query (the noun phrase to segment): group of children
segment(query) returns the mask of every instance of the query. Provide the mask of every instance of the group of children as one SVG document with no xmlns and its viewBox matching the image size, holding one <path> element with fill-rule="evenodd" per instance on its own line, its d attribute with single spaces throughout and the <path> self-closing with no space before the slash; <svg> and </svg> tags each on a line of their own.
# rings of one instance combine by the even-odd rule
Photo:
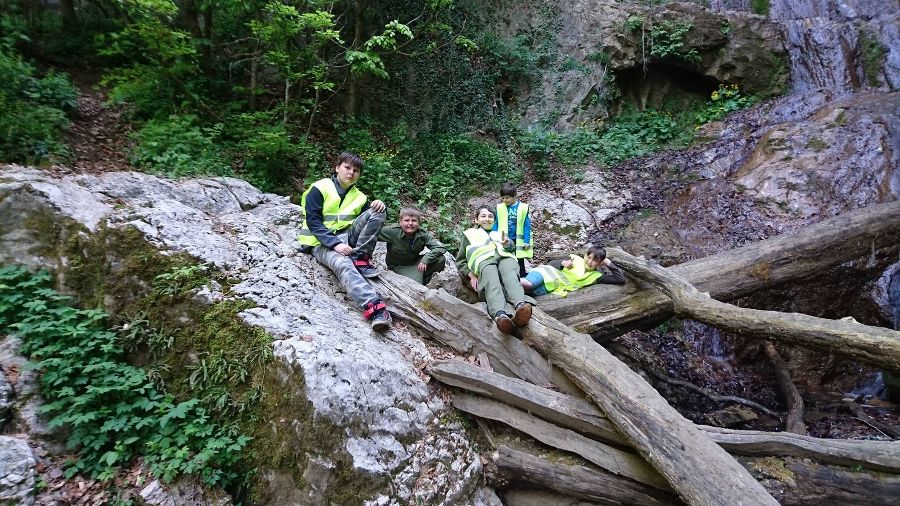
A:
<svg viewBox="0 0 900 506">
<path fill-rule="evenodd" d="M 362 173 L 363 161 L 358 155 L 345 152 L 340 155 L 331 177 L 318 180 L 303 193 L 301 200 L 304 218 L 299 240 L 303 252 L 312 254 L 318 261 L 332 270 L 377 332 L 390 328 L 391 317 L 384 302 L 367 280 L 379 274 L 370 261 L 377 241 L 387 242 L 386 265 L 391 270 L 425 285 L 445 267 L 446 247 L 431 234 L 420 228 L 422 216 L 420 211 L 410 208 L 401 209 L 398 224 L 384 226 L 387 206 L 380 200 L 370 201 L 355 185 Z M 528 294 L 541 295 L 552 293 L 560 295 L 597 283 L 625 284 L 624 273 L 608 259 L 603 247 L 591 246 L 583 257 L 578 255 L 537 266 L 526 273 L 525 259 L 534 257 L 528 204 L 517 201 L 515 185 L 505 182 L 501 187 L 501 201 L 494 210 L 483 206 L 475 212 L 474 226 L 464 231 L 456 257 L 456 265 L 460 274 L 486 303 L 488 312 L 501 332 L 511 334 L 528 324 L 535 301 Z"/>
</svg>

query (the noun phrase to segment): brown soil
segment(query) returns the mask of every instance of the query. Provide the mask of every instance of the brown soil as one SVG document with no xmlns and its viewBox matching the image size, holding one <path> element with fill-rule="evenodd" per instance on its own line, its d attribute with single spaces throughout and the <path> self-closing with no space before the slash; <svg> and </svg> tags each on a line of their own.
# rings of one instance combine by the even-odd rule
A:
<svg viewBox="0 0 900 506">
<path fill-rule="evenodd" d="M 72 124 L 65 140 L 70 149 L 71 157 L 67 163 L 59 164 L 56 168 L 68 172 L 95 174 L 104 172 L 128 170 L 132 169 L 126 156 L 130 127 L 123 119 L 124 107 L 107 105 L 107 98 L 104 92 L 91 89 L 82 89 L 78 101 L 78 110 L 72 119 Z"/>
</svg>

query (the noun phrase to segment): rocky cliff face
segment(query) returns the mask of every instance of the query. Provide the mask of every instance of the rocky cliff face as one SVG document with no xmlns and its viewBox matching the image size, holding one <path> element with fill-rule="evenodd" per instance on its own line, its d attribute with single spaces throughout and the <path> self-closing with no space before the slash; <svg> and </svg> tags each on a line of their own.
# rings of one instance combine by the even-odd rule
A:
<svg viewBox="0 0 900 506">
<path fill-rule="evenodd" d="M 136 173 L 112 173 L 101 176 L 72 176 L 55 179 L 42 171 L 7 165 L 0 173 L 0 264 L 18 263 L 55 270 L 61 289 L 98 303 L 120 317 L 155 281 L 128 267 L 136 264 L 135 256 L 185 254 L 229 276 L 235 283 L 228 289 L 211 282 L 194 297 L 200 308 L 188 312 L 166 311 L 184 327 L 186 315 L 203 315 L 203 308 L 233 301 L 251 301 L 238 315 L 247 329 L 257 326 L 273 337 L 274 363 L 261 372 L 262 398 L 253 446 L 259 469 L 256 496 L 271 504 L 312 504 L 339 503 L 405 504 L 418 501 L 434 504 L 483 503 L 493 496 L 479 489 L 481 465 L 461 425 L 445 406 L 438 393 L 424 381 L 419 368 L 433 358 L 427 346 L 400 328 L 381 336 L 372 332 L 343 294 L 331 273 L 295 249 L 299 208 L 284 198 L 259 192 L 244 182 L 231 179 L 209 179 L 174 182 Z M 186 348 L 181 367 L 197 361 L 201 350 Z"/>
</svg>

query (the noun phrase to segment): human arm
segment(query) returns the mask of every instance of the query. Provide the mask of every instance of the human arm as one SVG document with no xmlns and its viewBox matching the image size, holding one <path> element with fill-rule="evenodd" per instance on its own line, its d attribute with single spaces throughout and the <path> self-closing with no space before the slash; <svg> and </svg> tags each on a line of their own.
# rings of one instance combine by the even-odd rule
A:
<svg viewBox="0 0 900 506">
<path fill-rule="evenodd" d="M 319 189 L 313 186 L 308 193 L 306 197 L 304 209 L 306 217 L 306 224 L 310 231 L 322 245 L 330 249 L 335 249 L 338 245 L 342 244 L 337 235 L 326 227 L 323 222 L 323 212 L 324 198 Z"/>
<path fill-rule="evenodd" d="M 571 267 L 571 260 L 565 259 L 559 258 L 561 259 L 554 259 L 547 264 L 559 270 L 560 270 L 566 267 Z"/>
<path fill-rule="evenodd" d="M 525 215 L 525 219 L 523 229 L 522 247 L 526 250 L 530 249 L 532 246 L 532 235 L 530 215 L 530 206 L 527 213 L 526 211 Z"/>
<path fill-rule="evenodd" d="M 468 267 L 465 251 L 470 244 L 464 234 L 460 239 L 460 245 L 455 258 L 457 269 L 461 276 L 468 279 L 471 287 L 477 291 L 478 277 Z"/>
<path fill-rule="evenodd" d="M 599 284 L 611 284 L 622 285 L 626 283 L 624 272 L 607 258 L 604 261 L 602 269 L 604 271 L 604 275 L 596 282 Z"/>
<path fill-rule="evenodd" d="M 433 263 L 438 257 L 442 256 L 447 252 L 447 248 L 432 234 L 429 232 L 423 232 L 425 236 L 425 245 L 430 251 L 422 257 L 421 263 L 428 264 Z"/>
</svg>

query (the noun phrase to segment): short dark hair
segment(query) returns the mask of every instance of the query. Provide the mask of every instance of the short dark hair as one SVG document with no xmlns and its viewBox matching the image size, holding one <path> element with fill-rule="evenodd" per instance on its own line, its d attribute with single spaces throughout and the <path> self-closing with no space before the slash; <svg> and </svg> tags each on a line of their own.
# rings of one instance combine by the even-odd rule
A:
<svg viewBox="0 0 900 506">
<path fill-rule="evenodd" d="M 590 256 L 594 258 L 594 260 L 599 261 L 603 261 L 606 257 L 606 251 L 604 247 L 597 245 L 590 245 L 587 250 L 586 256 Z"/>
<path fill-rule="evenodd" d="M 421 221 L 422 217 L 422 213 L 419 209 L 410 207 L 400 209 L 402 210 L 399 213 L 399 219 L 401 219 L 405 216 L 413 217 Z"/>
<path fill-rule="evenodd" d="M 474 216 L 477 219 L 481 211 L 482 210 L 486 210 L 489 212 L 493 215 L 495 215 L 495 211 L 486 206 L 481 206 L 476 209 Z"/>
<path fill-rule="evenodd" d="M 510 182 L 505 182 L 501 184 L 500 191 L 500 197 L 515 197 L 517 192 L 516 185 Z"/>
<path fill-rule="evenodd" d="M 336 167 L 340 165 L 345 162 L 354 167 L 362 171 L 364 166 L 364 162 L 362 158 L 357 154 L 352 152 L 345 151 L 340 154 L 335 165 Z"/>
</svg>

